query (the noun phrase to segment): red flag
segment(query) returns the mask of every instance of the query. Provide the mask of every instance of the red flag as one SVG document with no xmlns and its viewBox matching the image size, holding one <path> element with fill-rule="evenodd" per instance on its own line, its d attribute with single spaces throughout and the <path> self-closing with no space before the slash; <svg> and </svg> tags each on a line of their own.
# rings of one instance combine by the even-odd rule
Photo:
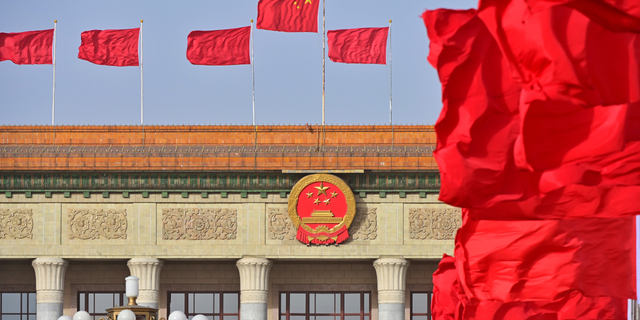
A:
<svg viewBox="0 0 640 320">
<path fill-rule="evenodd" d="M 624 140 L 623 119 L 626 113 L 624 104 L 640 101 L 640 39 L 637 34 L 628 32 L 612 32 L 569 5 L 558 5 L 531 12 L 524 0 L 501 1 L 482 0 L 479 15 L 497 40 L 513 71 L 513 75 L 522 83 L 524 88 L 520 107 L 522 130 L 515 152 L 518 167 L 530 170 L 544 170 L 577 160 L 589 162 L 598 157 L 622 150 Z M 600 0 L 572 2 L 572 6 L 589 7 Z M 530 0 L 535 3 L 556 2 L 552 0 Z M 601 106 L 599 110 L 583 110 L 587 107 Z"/>
<path fill-rule="evenodd" d="M 336 30 L 328 30 L 327 37 L 329 49 L 328 55 L 332 62 L 367 64 L 386 64 L 386 57 L 387 39 L 389 28 L 386 27 L 382 28 L 364 28 Z"/>
<path fill-rule="evenodd" d="M 199 65 L 237 65 L 250 64 L 250 42 L 251 26 L 240 28 L 210 31 L 193 31 L 188 35 L 187 58 L 192 64 Z"/>
<path fill-rule="evenodd" d="M 318 32 L 318 12 L 320 0 L 260 0 L 258 4 L 258 14 L 256 27 L 260 29 L 287 32 Z"/>
<path fill-rule="evenodd" d="M 459 295 L 462 294 L 458 282 L 458 277 L 455 264 L 455 257 L 444 254 L 442 259 L 439 263 L 438 268 L 434 273 L 432 278 L 433 284 L 433 294 L 431 302 L 431 308 L 432 320 L 454 320 L 455 318 L 456 312 L 460 305 L 460 300 Z"/>
<path fill-rule="evenodd" d="M 433 274 L 433 281 L 434 285 L 432 303 L 432 314 L 433 320 L 475 319 L 480 320 L 492 319 L 497 320 L 511 320 L 515 319 L 524 320 L 565 320 L 588 319 L 607 319 L 616 320 L 625 318 L 627 310 L 627 299 L 604 297 L 586 297 L 577 290 L 571 291 L 559 299 L 551 301 L 526 301 L 504 302 L 492 300 L 485 300 L 469 299 L 461 289 L 458 278 L 458 271 L 455 265 L 457 258 L 445 255 L 439 264 L 438 270 Z"/>
<path fill-rule="evenodd" d="M 586 297 L 607 297 L 623 299 L 636 299 L 636 217 L 603 219 L 550 220 L 546 221 L 503 221 L 473 220 L 467 214 L 466 208 L 463 212 L 463 224 L 456 237 L 456 263 L 461 287 L 469 299 L 490 300 L 503 302 L 524 301 L 551 301 L 564 298 L 569 292 L 576 290 Z"/>
<path fill-rule="evenodd" d="M 441 175 L 440 200 L 459 207 L 485 207 L 492 201 L 513 200 L 521 198 L 525 192 L 518 175 L 514 174 L 513 146 L 519 131 L 518 104 L 521 88 L 511 79 L 507 64 L 503 58 L 496 43 L 473 9 L 462 11 L 440 9 L 433 11 L 426 11 L 423 15 L 430 39 L 429 61 L 437 68 L 442 86 L 443 108 L 435 126 L 437 134 L 437 147 L 434 154 L 438 163 Z"/>
<path fill-rule="evenodd" d="M 454 206 L 472 208 L 474 217 L 484 219 L 552 219 L 620 216 L 640 213 L 640 197 L 635 196 L 639 191 L 640 152 L 636 151 L 640 127 L 638 120 L 639 106 L 617 106 L 588 108 L 574 107 L 572 113 L 559 113 L 556 119 L 544 118 L 531 110 L 523 118 L 519 105 L 522 89 L 510 76 L 509 67 L 496 42 L 474 11 L 435 10 L 425 12 L 424 17 L 430 39 L 429 61 L 437 68 L 443 89 L 443 109 L 436 124 L 437 144 L 435 156 L 440 168 L 442 183 L 440 199 Z M 524 141 L 530 148 L 537 147 L 529 135 L 537 135 L 547 148 L 538 147 L 538 158 L 549 163 L 555 161 L 562 166 L 540 171 L 519 170 L 514 157 L 518 144 Z M 553 112 L 553 105 L 543 105 L 546 109 L 539 108 L 534 110 Z M 537 126 L 521 125 L 537 118 Z"/>
<path fill-rule="evenodd" d="M 94 30 L 82 32 L 81 37 L 82 42 L 79 48 L 78 58 L 91 62 L 95 64 L 113 66 L 139 66 L 138 53 L 139 28 L 133 29 L 109 30 Z"/>
<path fill-rule="evenodd" d="M 631 32 L 640 33 L 640 7 L 636 0 L 593 0 L 583 1 L 561 0 L 527 0 L 530 9 L 535 12 L 547 9 L 551 6 L 561 4 L 565 4 L 578 10 L 595 22 L 612 31 L 623 32 Z"/>
<path fill-rule="evenodd" d="M 0 33 L 0 61 L 10 60 L 14 63 L 19 65 L 26 64 L 52 64 L 52 52 L 54 29 L 49 30 L 31 31 L 16 33 Z"/>
</svg>

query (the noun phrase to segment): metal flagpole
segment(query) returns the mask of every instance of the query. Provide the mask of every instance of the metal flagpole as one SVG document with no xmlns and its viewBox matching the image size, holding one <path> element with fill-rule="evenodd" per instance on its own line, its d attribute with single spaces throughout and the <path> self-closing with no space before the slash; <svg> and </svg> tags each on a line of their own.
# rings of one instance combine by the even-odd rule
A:
<svg viewBox="0 0 640 320">
<path fill-rule="evenodd" d="M 253 114 L 254 137 L 254 145 L 257 149 L 257 127 L 256 123 L 255 104 L 255 83 L 254 60 L 254 51 L 253 24 L 254 20 L 252 18 L 251 21 L 251 57 L 252 79 L 252 96 L 253 110 L 252 108 Z"/>
<path fill-rule="evenodd" d="M 57 20 L 54 20 L 54 24 L 53 45 L 53 54 L 52 58 L 53 74 L 53 97 L 52 102 L 52 126 L 55 126 L 55 96 L 56 74 L 56 38 Z"/>
<path fill-rule="evenodd" d="M 391 28 L 392 20 L 389 20 L 389 98 L 390 106 L 389 115 L 392 137 L 392 150 L 393 152 L 394 142 L 394 131 L 392 113 L 392 50 L 391 33 L 392 35 Z"/>
<path fill-rule="evenodd" d="M 322 78 L 322 124 L 323 138 L 322 145 L 324 149 L 325 139 L 325 58 L 326 52 L 325 54 L 326 39 L 325 16 L 325 0 L 323 0 L 323 46 L 322 69 L 322 73 L 323 71 Z"/>
<path fill-rule="evenodd" d="M 141 25 L 140 30 L 140 35 L 139 39 L 140 43 L 140 59 L 139 63 L 140 67 L 141 83 L 141 124 L 144 125 L 144 120 L 143 122 L 144 117 L 143 108 L 143 20 L 140 20 Z"/>
<path fill-rule="evenodd" d="M 143 136 L 143 140 L 142 138 L 143 147 L 145 144 L 145 132 L 144 123 L 143 90 L 143 20 L 140 20 L 141 25 L 140 28 L 140 33 L 139 37 L 140 45 L 140 56 L 139 63 L 140 67 L 141 83 L 141 121 Z"/>
</svg>

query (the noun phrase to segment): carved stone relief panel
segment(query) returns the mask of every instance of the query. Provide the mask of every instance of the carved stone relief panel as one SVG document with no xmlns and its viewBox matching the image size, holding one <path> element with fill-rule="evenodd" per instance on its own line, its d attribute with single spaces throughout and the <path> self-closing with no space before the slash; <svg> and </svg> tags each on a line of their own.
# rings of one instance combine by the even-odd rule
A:
<svg viewBox="0 0 640 320">
<path fill-rule="evenodd" d="M 411 239 L 426 240 L 424 239 L 445 240 L 449 240 L 454 239 L 456 232 L 462 225 L 461 212 L 460 208 L 415 208 L 409 210 L 410 236 Z"/>
<path fill-rule="evenodd" d="M 276 240 L 295 240 L 296 236 L 296 231 L 290 218 L 289 217 L 288 212 L 286 208 L 269 208 L 267 212 L 268 212 L 268 231 L 269 239 Z"/>
<path fill-rule="evenodd" d="M 67 222 L 69 239 L 93 240 L 100 239 L 127 239 L 127 229 L 128 225 L 126 209 L 68 209 L 68 217 Z"/>
<path fill-rule="evenodd" d="M 377 208 L 356 208 L 356 214 L 352 223 L 350 227 L 350 232 L 352 240 L 375 240 L 377 237 Z"/>
<path fill-rule="evenodd" d="M 231 240 L 236 239 L 237 231 L 237 209 L 199 209 L 163 209 L 162 214 L 162 225 L 163 239 L 168 240 Z"/>
<path fill-rule="evenodd" d="M 33 239 L 33 213 L 31 209 L 0 209 L 0 239 Z"/>
</svg>

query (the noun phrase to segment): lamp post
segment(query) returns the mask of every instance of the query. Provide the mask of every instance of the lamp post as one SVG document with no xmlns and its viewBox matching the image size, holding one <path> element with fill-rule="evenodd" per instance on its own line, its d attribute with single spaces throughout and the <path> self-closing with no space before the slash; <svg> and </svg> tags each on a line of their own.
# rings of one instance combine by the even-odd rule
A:
<svg viewBox="0 0 640 320">
<path fill-rule="evenodd" d="M 139 278 L 134 276 L 125 277 L 126 286 L 126 290 L 125 294 L 128 299 L 127 305 L 123 306 L 106 309 L 108 315 L 107 320 L 157 320 L 158 316 L 158 309 L 154 308 L 137 305 L 136 300 L 139 294 Z M 101 318 L 100 320 L 105 320 Z"/>
</svg>

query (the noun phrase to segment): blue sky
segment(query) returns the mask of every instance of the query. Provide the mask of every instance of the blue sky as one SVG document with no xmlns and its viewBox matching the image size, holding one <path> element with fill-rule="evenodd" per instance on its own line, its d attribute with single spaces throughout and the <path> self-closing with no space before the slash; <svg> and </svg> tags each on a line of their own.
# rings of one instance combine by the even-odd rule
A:
<svg viewBox="0 0 640 320">
<path fill-rule="evenodd" d="M 257 0 L 161 1 L 156 0 L 132 1 L 18 1 L 0 0 L 0 32 L 15 32 L 53 28 L 53 21 L 57 19 L 56 124 L 140 124 L 140 71 L 138 67 L 120 67 L 98 66 L 77 58 L 81 32 L 96 29 L 122 29 L 139 27 L 139 20 L 143 18 L 145 124 L 252 124 L 252 99 L 251 66 L 193 66 L 186 59 L 187 34 L 193 30 L 213 30 L 247 26 L 257 15 Z M 393 74 L 393 104 L 394 124 L 434 124 L 442 106 L 439 82 L 435 70 L 427 64 L 428 40 L 420 15 L 424 10 L 443 7 L 464 9 L 475 7 L 478 1 L 406 0 L 326 0 L 326 30 L 365 27 L 385 27 L 392 18 L 391 47 Z M 322 33 L 284 33 L 254 29 L 257 124 L 315 124 L 321 122 L 322 64 Z M 387 124 L 389 120 L 389 68 L 383 65 L 355 65 L 334 63 L 326 59 L 326 124 Z M 19 66 L 6 61 L 0 63 L 0 124 L 51 124 L 52 70 L 51 65 Z"/>
</svg>

